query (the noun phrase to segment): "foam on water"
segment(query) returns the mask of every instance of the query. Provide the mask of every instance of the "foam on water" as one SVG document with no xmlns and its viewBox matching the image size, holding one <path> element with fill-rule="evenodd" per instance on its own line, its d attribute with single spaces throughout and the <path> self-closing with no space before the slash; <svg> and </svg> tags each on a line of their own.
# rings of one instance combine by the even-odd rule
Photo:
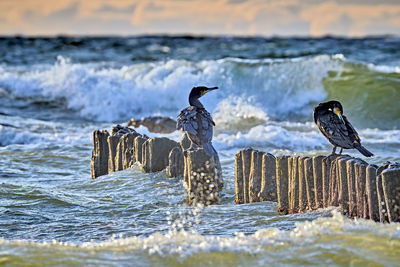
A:
<svg viewBox="0 0 400 267">
<path fill-rule="evenodd" d="M 379 261 L 382 255 L 377 252 L 384 248 L 391 257 L 384 258 L 389 263 L 393 263 L 400 258 L 394 253 L 400 246 L 400 224 L 394 223 L 389 225 L 362 220 L 351 220 L 334 211 L 332 217 L 322 217 L 315 220 L 298 223 L 293 230 L 288 231 L 271 228 L 262 229 L 251 235 L 245 235 L 239 232 L 234 236 L 213 236 L 201 235 L 194 232 L 182 230 L 169 232 L 165 234 L 156 233 L 144 238 L 137 237 L 119 238 L 97 243 L 89 242 L 81 244 L 65 243 L 55 241 L 51 242 L 11 241 L 0 239 L 0 247 L 4 250 L 15 248 L 24 248 L 25 252 L 39 250 L 42 254 L 46 251 L 55 253 L 59 256 L 65 253 L 70 257 L 76 256 L 83 253 L 93 253 L 112 252 L 117 254 L 111 257 L 117 260 L 125 253 L 144 253 L 164 257 L 177 256 L 181 261 L 189 257 L 203 253 L 224 252 L 246 254 L 256 257 L 262 255 L 269 257 L 269 261 L 277 263 L 285 259 L 295 259 L 302 256 L 297 254 L 301 251 L 305 257 L 314 262 L 318 262 L 318 255 L 314 254 L 317 247 L 319 251 L 334 252 L 338 249 L 343 260 L 351 262 L 351 258 L 347 259 L 347 255 L 342 244 L 351 243 L 352 257 L 356 256 L 366 260 Z M 361 239 L 365 242 L 356 242 Z M 55 260 L 49 257 L 48 261 Z M 370 258 L 369 253 L 374 256 Z"/>
<path fill-rule="evenodd" d="M 322 78 L 326 76 L 329 70 L 340 69 L 342 62 L 341 57 L 322 55 L 320 56 L 282 60 L 245 60 L 228 58 L 219 60 L 211 60 L 196 62 L 181 60 L 169 60 L 164 62 L 142 63 L 116 68 L 102 65 L 73 63 L 60 55 L 55 64 L 44 69 L 32 67 L 23 71 L 17 71 L 4 68 L 0 69 L 0 87 L 6 90 L 14 97 L 44 97 L 50 101 L 56 99 L 63 99 L 67 107 L 78 112 L 84 118 L 99 121 L 112 121 L 128 119 L 133 116 L 139 116 L 160 114 L 174 116 L 183 108 L 188 105 L 187 98 L 190 89 L 195 85 L 219 86 L 221 90 L 211 93 L 202 99 L 209 111 L 217 108 L 221 113 L 226 107 L 230 113 L 232 106 L 223 101 L 230 95 L 236 104 L 247 103 L 258 107 L 262 112 L 257 116 L 265 117 L 263 113 L 276 117 L 284 117 L 291 113 L 302 113 L 307 106 L 312 102 L 323 100 L 326 96 L 322 83 Z"/>
<path fill-rule="evenodd" d="M 92 125 L 75 125 L 66 123 L 50 122 L 40 120 L 23 118 L 11 116 L 4 116 L 0 115 L 0 121 L 4 124 L 0 124 L 0 146 L 6 146 L 16 144 L 36 144 L 47 143 L 80 144 L 87 144 L 91 143 L 92 133 L 96 128 L 98 126 Z"/>
</svg>

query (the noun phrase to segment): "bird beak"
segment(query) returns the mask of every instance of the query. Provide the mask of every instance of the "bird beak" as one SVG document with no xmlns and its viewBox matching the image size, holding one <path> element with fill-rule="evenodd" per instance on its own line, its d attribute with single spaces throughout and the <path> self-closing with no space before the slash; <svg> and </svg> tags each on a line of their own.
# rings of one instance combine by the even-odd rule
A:
<svg viewBox="0 0 400 267">
<path fill-rule="evenodd" d="M 201 96 L 205 95 L 208 91 L 210 91 L 218 89 L 218 87 L 213 87 L 209 88 L 206 88 L 208 89 L 201 92 Z"/>
<path fill-rule="evenodd" d="M 335 113 L 344 124 L 345 124 L 345 122 L 342 116 L 341 112 L 338 108 L 334 108 L 334 111 Z"/>
</svg>

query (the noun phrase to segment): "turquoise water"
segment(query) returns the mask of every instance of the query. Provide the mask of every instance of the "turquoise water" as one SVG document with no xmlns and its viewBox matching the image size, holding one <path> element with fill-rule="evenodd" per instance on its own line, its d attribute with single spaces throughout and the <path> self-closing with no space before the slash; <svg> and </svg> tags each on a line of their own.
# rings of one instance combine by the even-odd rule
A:
<svg viewBox="0 0 400 267">
<path fill-rule="evenodd" d="M 306 39 L 137 37 L 131 38 L 0 38 L 0 263 L 4 265 L 38 266 L 47 265 L 112 266 L 116 265 L 209 266 L 283 265 L 288 266 L 320 265 L 339 266 L 396 266 L 400 260 L 400 224 L 391 225 L 345 218 L 333 208 L 295 215 L 281 215 L 276 212 L 277 203 L 268 202 L 234 206 L 234 153 L 248 145 L 277 155 L 282 154 L 316 155 L 329 153 L 331 147 L 312 122 L 311 114 L 314 104 L 329 98 L 339 99 L 344 104 L 344 113 L 357 129 L 364 145 L 376 155 L 367 162 L 380 164 L 386 161 L 400 161 L 400 87 L 399 38 L 342 39 L 338 38 Z M 164 115 L 175 117 L 187 104 L 188 90 L 199 84 L 221 87 L 201 99 L 216 121 L 214 144 L 221 158 L 225 183 L 221 205 L 206 207 L 189 207 L 182 179 L 168 179 L 164 172 L 144 174 L 137 167 L 91 180 L 90 175 L 90 160 L 92 145 L 92 132 L 96 129 L 109 129 L 113 124 L 148 115 Z M 181 133 L 175 132 L 164 136 L 179 141 Z M 159 136 L 142 127 L 137 130 L 150 136 Z M 352 155 L 362 157 L 355 151 L 347 151 Z"/>
</svg>

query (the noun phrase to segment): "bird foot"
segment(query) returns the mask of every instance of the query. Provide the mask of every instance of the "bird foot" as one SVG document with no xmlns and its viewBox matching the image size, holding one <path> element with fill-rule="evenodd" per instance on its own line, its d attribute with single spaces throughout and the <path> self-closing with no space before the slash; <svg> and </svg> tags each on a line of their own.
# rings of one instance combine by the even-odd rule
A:
<svg viewBox="0 0 400 267">
<path fill-rule="evenodd" d="M 339 155 L 335 153 L 332 153 L 330 154 L 323 159 L 322 161 L 325 162 L 328 160 L 329 160 L 333 157 L 335 157 Z"/>
</svg>

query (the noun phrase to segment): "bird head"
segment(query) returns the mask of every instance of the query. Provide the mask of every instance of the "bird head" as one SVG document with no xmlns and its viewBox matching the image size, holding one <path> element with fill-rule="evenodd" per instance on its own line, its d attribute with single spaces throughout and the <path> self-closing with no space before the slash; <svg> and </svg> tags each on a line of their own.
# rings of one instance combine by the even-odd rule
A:
<svg viewBox="0 0 400 267">
<path fill-rule="evenodd" d="M 218 89 L 218 87 L 211 87 L 200 86 L 196 87 L 193 87 L 190 94 L 189 98 L 199 98 L 207 93 L 207 92 Z"/>
<path fill-rule="evenodd" d="M 336 114 L 343 123 L 345 123 L 342 115 L 343 113 L 343 108 L 340 102 L 338 101 L 330 101 L 328 102 L 327 102 L 329 110 Z"/>
</svg>

